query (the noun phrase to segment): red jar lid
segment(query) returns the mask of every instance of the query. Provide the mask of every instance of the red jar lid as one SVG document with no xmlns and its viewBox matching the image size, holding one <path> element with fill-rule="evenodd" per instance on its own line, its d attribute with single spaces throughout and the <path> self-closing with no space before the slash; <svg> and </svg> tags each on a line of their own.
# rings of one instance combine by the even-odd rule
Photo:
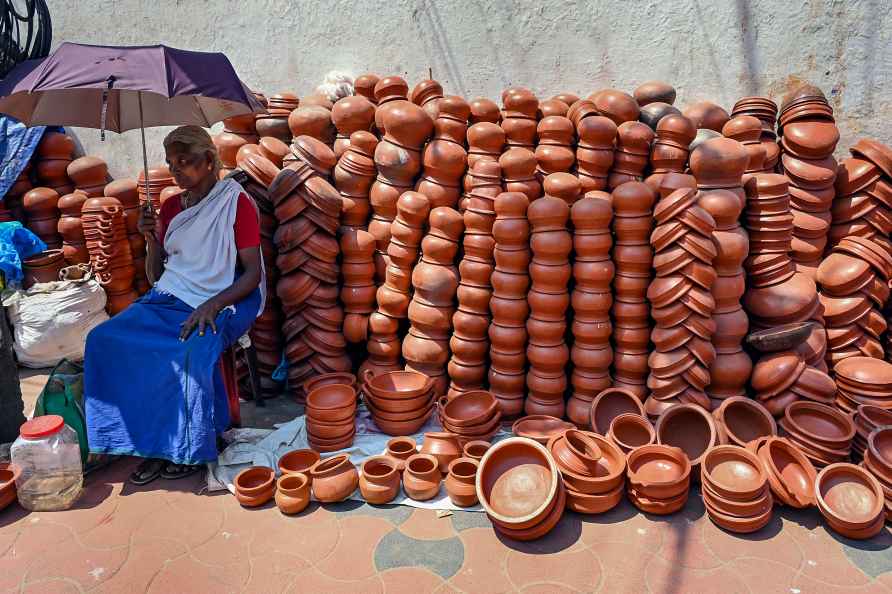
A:
<svg viewBox="0 0 892 594">
<path fill-rule="evenodd" d="M 27 439 L 34 439 L 54 434 L 61 430 L 64 426 L 64 418 L 58 415 L 44 415 L 46 416 L 37 417 L 25 422 L 20 428 L 20 436 Z"/>
</svg>

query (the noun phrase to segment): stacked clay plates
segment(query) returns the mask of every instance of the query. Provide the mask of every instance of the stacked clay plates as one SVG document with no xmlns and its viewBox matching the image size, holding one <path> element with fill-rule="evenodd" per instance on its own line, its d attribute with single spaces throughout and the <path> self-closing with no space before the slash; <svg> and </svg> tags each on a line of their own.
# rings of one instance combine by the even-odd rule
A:
<svg viewBox="0 0 892 594">
<path fill-rule="evenodd" d="M 689 495 L 690 485 L 691 463 L 683 451 L 675 447 L 659 444 L 652 444 L 637 448 L 628 455 L 627 460 L 628 497 L 637 508 L 645 512 L 660 515 L 675 513 L 684 507 Z"/>
<path fill-rule="evenodd" d="M 729 531 L 739 533 L 748 533 L 761 529 L 771 520 L 773 501 L 767 474 L 759 457 L 742 447 L 731 445 L 724 445 L 712 448 L 705 457 L 701 469 L 701 480 L 703 501 L 710 519 L 717 525 Z"/>
<path fill-rule="evenodd" d="M 817 506 L 829 526 L 838 533 L 850 539 L 870 539 L 882 530 L 885 519 L 885 502 L 882 487 L 875 477 L 863 468 L 847 463 L 837 463 L 828 466 L 819 473 L 816 480 L 815 491 Z"/>
<path fill-rule="evenodd" d="M 462 446 L 471 441 L 479 440 L 488 441 L 492 439 L 499 430 L 502 413 L 498 401 L 490 392 L 482 390 L 476 390 L 458 394 L 443 405 L 440 410 L 440 420 L 445 430 L 457 435 Z"/>
<path fill-rule="evenodd" d="M 855 432 L 855 427 L 851 418 L 835 407 L 814 402 L 800 401 L 788 406 L 779 422 L 782 431 L 794 444 L 798 446 L 817 468 L 822 468 L 830 464 L 848 461 Z"/>
<path fill-rule="evenodd" d="M 315 389 L 307 395 L 306 410 L 306 421 L 308 442 L 313 449 L 319 452 L 328 452 L 335 451 L 351 446 L 355 434 L 356 392 L 352 387 L 342 384 L 328 384 Z"/>
<path fill-rule="evenodd" d="M 381 431 L 389 435 L 401 436 L 414 434 L 422 427 L 432 413 L 435 406 L 433 380 L 420 372 L 408 371 L 394 371 L 382 373 L 376 376 L 367 370 L 362 374 L 364 399 L 375 423 Z"/>
<path fill-rule="evenodd" d="M 852 413 L 862 404 L 868 404 L 887 409 L 892 407 L 892 364 L 882 360 L 869 357 L 857 356 L 845 359 L 837 364 L 835 370 L 835 377 L 838 389 L 836 405 L 845 412 Z"/>
</svg>

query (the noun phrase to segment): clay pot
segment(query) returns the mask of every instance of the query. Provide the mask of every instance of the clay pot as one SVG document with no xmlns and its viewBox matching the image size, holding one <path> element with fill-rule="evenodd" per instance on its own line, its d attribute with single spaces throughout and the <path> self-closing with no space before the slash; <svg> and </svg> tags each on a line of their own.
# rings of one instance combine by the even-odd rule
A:
<svg viewBox="0 0 892 594">
<path fill-rule="evenodd" d="M 689 487 L 691 471 L 691 464 L 684 452 L 677 448 L 661 444 L 651 444 L 634 449 L 629 454 L 627 459 L 628 469 L 627 474 L 629 486 L 647 498 L 654 499 L 668 500 L 686 493 Z"/>
<path fill-rule="evenodd" d="M 315 498 L 322 502 L 337 502 L 345 499 L 354 492 L 358 484 L 358 473 L 348 454 L 340 454 L 317 462 L 310 470 L 310 475 L 312 479 L 312 491 Z"/>
<path fill-rule="evenodd" d="M 817 506 L 831 528 L 848 538 L 859 539 L 871 538 L 882 530 L 884 515 L 884 493 L 881 485 L 873 476 L 861 467 L 845 463 L 827 465 L 817 476 L 815 488 Z"/>
<path fill-rule="evenodd" d="M 444 482 L 449 497 L 453 504 L 460 507 L 469 507 L 477 504 L 478 500 L 475 485 L 475 480 L 479 465 L 477 460 L 465 457 L 457 459 L 450 463 L 447 476 Z"/>
<path fill-rule="evenodd" d="M 440 472 L 444 473 L 448 471 L 448 467 L 451 462 L 462 456 L 462 448 L 457 435 L 445 432 L 429 432 L 424 434 L 424 438 L 421 446 L 420 453 L 434 456 L 438 461 Z"/>
<path fill-rule="evenodd" d="M 695 469 L 695 473 L 699 471 L 699 465 L 707 451 L 714 446 L 720 444 L 721 436 L 712 416 L 702 408 L 693 404 L 677 404 L 668 408 L 659 418 L 656 425 L 657 439 L 658 443 L 675 447 L 683 451 Z"/>
<path fill-rule="evenodd" d="M 432 380 L 423 374 L 411 371 L 400 371 L 388 372 L 376 375 L 368 371 L 361 373 L 364 387 L 375 396 L 392 399 L 405 399 L 418 397 L 429 392 L 432 385 Z"/>
<path fill-rule="evenodd" d="M 359 485 L 360 491 L 364 499 L 369 503 L 378 505 L 388 503 L 394 499 L 399 492 L 400 486 L 400 477 L 398 465 L 396 461 L 386 456 L 374 456 L 369 458 L 362 464 Z"/>
<path fill-rule="evenodd" d="M 773 436 L 777 434 L 777 426 L 773 417 L 758 401 L 738 396 L 723 400 L 721 405 L 713 413 L 717 421 L 724 431 L 731 443 L 743 447 L 752 441 L 761 437 Z"/>
<path fill-rule="evenodd" d="M 638 447 L 656 443 L 656 434 L 652 425 L 646 417 L 633 413 L 624 413 L 617 416 L 612 420 L 606 437 L 620 448 L 626 454 Z"/>
<path fill-rule="evenodd" d="M 601 392 L 593 401 L 590 416 L 590 425 L 595 432 L 603 435 L 607 435 L 610 425 L 614 418 L 624 413 L 632 413 L 644 415 L 644 409 L 639 399 L 630 391 L 618 388 L 611 388 Z"/>
<path fill-rule="evenodd" d="M 240 504 L 245 507 L 257 507 L 265 504 L 273 498 L 275 490 L 275 474 L 272 469 L 261 466 L 252 466 L 240 472 L 233 481 L 236 497 Z"/>
<path fill-rule="evenodd" d="M 389 440 L 387 443 L 386 455 L 396 461 L 398 470 L 402 473 L 405 467 L 405 462 L 408 458 L 417 453 L 417 448 L 415 440 L 409 437 L 396 437 Z"/>
<path fill-rule="evenodd" d="M 310 498 L 310 481 L 308 475 L 302 473 L 295 473 L 285 474 L 279 478 L 276 484 L 275 502 L 280 511 L 285 514 L 297 514 L 304 510 L 308 505 Z"/>
<path fill-rule="evenodd" d="M 277 464 L 280 471 L 283 475 L 300 473 L 306 475 L 311 482 L 310 470 L 320 459 L 319 453 L 313 450 L 307 449 L 301 449 L 289 452 L 280 457 Z"/>
<path fill-rule="evenodd" d="M 463 450 L 463 458 L 469 458 L 478 461 L 482 458 L 485 453 L 489 448 L 491 444 L 486 441 L 476 440 L 465 443 Z"/>
<path fill-rule="evenodd" d="M 403 489 L 408 497 L 417 501 L 424 501 L 434 498 L 439 492 L 442 476 L 438 466 L 438 459 L 431 455 L 422 453 L 411 456 L 406 461 L 406 466 L 403 476 Z"/>
</svg>

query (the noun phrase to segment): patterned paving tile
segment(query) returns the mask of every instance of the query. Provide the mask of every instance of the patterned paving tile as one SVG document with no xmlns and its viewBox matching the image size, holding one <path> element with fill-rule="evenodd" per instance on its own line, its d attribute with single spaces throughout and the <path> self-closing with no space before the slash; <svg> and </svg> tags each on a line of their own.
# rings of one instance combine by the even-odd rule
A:
<svg viewBox="0 0 892 594">
<path fill-rule="evenodd" d="M 443 540 L 421 540 L 410 537 L 396 529 L 386 535 L 378 545 L 374 553 L 374 559 L 375 565 L 379 571 L 400 567 L 420 567 L 425 568 L 444 579 L 448 579 L 457 573 L 464 560 L 464 548 L 461 540 L 457 537 L 448 538 Z"/>
<path fill-rule="evenodd" d="M 383 518 L 398 526 L 407 520 L 411 515 L 414 508 L 408 506 L 398 505 L 371 505 L 364 502 L 352 500 L 349 500 L 334 504 L 328 504 L 324 507 L 340 516 L 360 515 Z"/>
<path fill-rule="evenodd" d="M 475 512 L 470 512 L 454 511 L 451 519 L 454 530 L 459 532 L 473 528 L 487 528 L 491 527 L 491 523 L 485 513 Z"/>
</svg>

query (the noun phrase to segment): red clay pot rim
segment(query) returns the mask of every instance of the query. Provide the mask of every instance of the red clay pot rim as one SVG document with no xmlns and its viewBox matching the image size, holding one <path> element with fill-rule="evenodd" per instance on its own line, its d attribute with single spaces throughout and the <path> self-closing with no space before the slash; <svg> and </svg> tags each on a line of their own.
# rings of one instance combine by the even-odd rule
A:
<svg viewBox="0 0 892 594">
<path fill-rule="evenodd" d="M 309 449 L 298 449 L 286 453 L 279 458 L 277 464 L 280 471 L 284 474 L 309 472 L 309 470 L 314 464 L 320 460 L 319 452 Z M 293 458 L 305 458 L 307 457 L 312 458 L 314 461 L 304 468 L 303 467 L 297 470 L 292 470 L 289 465 Z"/>
<path fill-rule="evenodd" d="M 871 513 L 872 517 L 880 516 L 884 513 L 885 497 L 883 490 L 877 479 L 864 469 L 853 464 L 843 462 L 828 465 L 818 473 L 815 483 L 815 494 L 816 504 L 823 515 L 831 517 L 846 528 L 857 529 L 873 525 L 874 520 L 867 522 L 854 522 L 840 516 L 831 508 L 827 505 L 822 493 L 822 483 L 830 477 L 837 474 L 857 475 L 863 481 L 859 481 L 870 487 L 876 497 L 872 510 L 876 513 Z"/>
<path fill-rule="evenodd" d="M 734 500 L 741 498 L 750 499 L 765 490 L 768 484 L 767 471 L 758 456 L 742 447 L 735 445 L 718 445 L 709 449 L 703 458 L 701 465 L 702 482 L 709 485 L 719 496 Z M 711 473 L 711 462 L 717 457 L 735 457 L 745 462 L 757 471 L 759 487 L 748 491 L 740 491 L 728 485 L 720 483 Z"/>
</svg>

